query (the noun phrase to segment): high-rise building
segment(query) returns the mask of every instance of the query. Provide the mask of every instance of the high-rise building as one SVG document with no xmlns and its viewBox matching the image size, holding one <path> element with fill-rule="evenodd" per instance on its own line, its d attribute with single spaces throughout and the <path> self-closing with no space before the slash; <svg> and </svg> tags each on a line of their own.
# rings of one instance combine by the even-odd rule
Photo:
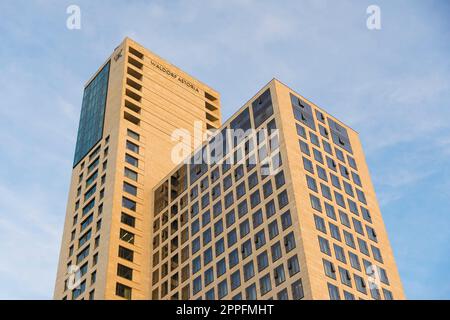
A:
<svg viewBox="0 0 450 320">
<path fill-rule="evenodd" d="M 182 128 L 193 133 L 194 125 L 202 124 L 204 130 L 219 127 L 221 123 L 220 106 L 220 97 L 217 92 L 164 60 L 130 39 L 126 38 L 85 86 L 80 119 L 57 276 L 54 297 L 71 299 L 76 298 L 112 299 L 122 296 L 141 300 L 149 297 L 150 256 L 151 202 L 152 189 L 174 166 L 171 160 L 171 150 L 176 143 L 171 137 L 175 129 Z M 71 284 L 76 284 L 77 277 L 70 279 L 70 274 L 78 270 L 69 266 L 79 266 L 78 274 L 82 275 L 81 283 L 72 293 Z"/>
<path fill-rule="evenodd" d="M 221 126 L 218 93 L 195 80 L 127 38 L 85 88 L 73 173 L 54 298 L 142 299 L 405 299 L 403 290 L 357 132 L 275 79 L 271 81 Z M 175 159 L 181 149 L 192 151 L 183 159 Z M 197 124 L 211 131 L 205 135 L 196 133 Z M 73 268 L 77 286 L 73 289 Z"/>
</svg>

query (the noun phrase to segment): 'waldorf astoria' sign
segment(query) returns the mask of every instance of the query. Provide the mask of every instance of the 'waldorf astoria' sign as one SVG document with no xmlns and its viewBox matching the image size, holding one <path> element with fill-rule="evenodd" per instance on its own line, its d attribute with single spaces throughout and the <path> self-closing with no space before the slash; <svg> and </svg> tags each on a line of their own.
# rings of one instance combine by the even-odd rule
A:
<svg viewBox="0 0 450 320">
<path fill-rule="evenodd" d="M 193 83 L 186 79 L 180 76 L 174 72 L 155 61 L 151 60 L 150 61 L 152 66 L 158 69 L 162 72 L 166 74 L 176 80 L 177 80 L 184 85 L 197 92 L 199 92 L 199 90 Z"/>
</svg>

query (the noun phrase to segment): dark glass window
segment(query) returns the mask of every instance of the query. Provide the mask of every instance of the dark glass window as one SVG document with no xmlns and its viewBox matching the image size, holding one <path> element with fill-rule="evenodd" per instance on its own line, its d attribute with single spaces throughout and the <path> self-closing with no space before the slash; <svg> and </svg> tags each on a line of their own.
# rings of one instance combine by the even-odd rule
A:
<svg viewBox="0 0 450 320">
<path fill-rule="evenodd" d="M 266 120 L 273 114 L 272 99 L 271 101 L 270 89 L 267 89 L 265 92 L 252 103 L 252 109 L 255 128 L 257 128 Z"/>
<path fill-rule="evenodd" d="M 78 133 L 73 166 L 75 167 L 86 155 L 92 148 L 96 144 L 101 140 L 103 133 L 104 115 L 108 88 L 108 84 L 110 65 L 109 61 L 85 88 L 83 98 L 79 124 Z"/>
</svg>

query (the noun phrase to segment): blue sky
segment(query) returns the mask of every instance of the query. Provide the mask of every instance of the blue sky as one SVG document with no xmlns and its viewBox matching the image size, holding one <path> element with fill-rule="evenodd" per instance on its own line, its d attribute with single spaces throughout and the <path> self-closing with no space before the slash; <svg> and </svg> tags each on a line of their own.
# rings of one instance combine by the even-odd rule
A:
<svg viewBox="0 0 450 320">
<path fill-rule="evenodd" d="M 223 119 L 229 116 L 269 80 L 276 77 L 357 130 L 360 134 L 407 296 L 412 299 L 450 298 L 450 76 L 450 3 L 444 0 L 414 1 L 349 0 L 271 1 L 251 0 L 201 1 L 98 1 L 27 0 L 23 1 L 1 1 L 0 7 L 0 181 L 0 299 L 48 299 L 52 296 L 80 109 L 83 85 L 125 36 L 129 36 L 222 93 Z M 381 7 L 382 30 L 370 32 L 366 27 L 366 9 L 371 3 Z M 66 7 L 75 3 L 81 7 L 81 30 L 66 29 Z"/>
</svg>

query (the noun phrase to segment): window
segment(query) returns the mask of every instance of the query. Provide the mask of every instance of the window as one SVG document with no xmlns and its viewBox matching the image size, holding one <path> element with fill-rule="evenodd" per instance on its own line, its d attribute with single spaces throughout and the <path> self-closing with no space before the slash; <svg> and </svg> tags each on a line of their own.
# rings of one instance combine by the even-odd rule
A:
<svg viewBox="0 0 450 320">
<path fill-rule="evenodd" d="M 198 237 L 192 241 L 192 254 L 194 254 L 200 250 L 200 237 Z"/>
<path fill-rule="evenodd" d="M 138 176 L 137 172 L 134 171 L 127 168 L 125 168 L 124 171 L 124 176 L 132 180 L 136 181 L 138 180 Z"/>
<path fill-rule="evenodd" d="M 241 248 L 242 258 L 244 259 L 249 256 L 251 255 L 252 251 L 252 247 L 251 240 L 248 240 L 243 243 Z"/>
<path fill-rule="evenodd" d="M 277 294 L 277 299 L 280 300 L 289 300 L 287 289 L 284 289 Z"/>
<path fill-rule="evenodd" d="M 205 271 L 204 276 L 205 287 L 211 283 L 213 282 L 214 278 L 213 268 L 212 267 Z"/>
<path fill-rule="evenodd" d="M 368 256 L 370 256 L 369 250 L 366 241 L 363 240 L 358 238 L 358 244 L 360 252 Z"/>
<path fill-rule="evenodd" d="M 281 209 L 288 205 L 289 200 L 288 199 L 287 191 L 285 190 L 279 194 L 278 197 L 278 207 Z"/>
<path fill-rule="evenodd" d="M 250 263 L 245 264 L 243 269 L 244 275 L 244 280 L 247 281 L 253 277 L 254 275 L 254 266 L 253 261 L 248 262 Z"/>
<path fill-rule="evenodd" d="M 255 228 L 262 224 L 263 220 L 263 216 L 262 211 L 263 210 L 259 209 L 252 215 L 253 224 L 253 228 Z"/>
<path fill-rule="evenodd" d="M 376 247 L 372 245 L 371 247 L 374 259 L 379 262 L 382 263 L 383 263 L 383 259 L 381 253 L 381 251 Z"/>
<path fill-rule="evenodd" d="M 274 273 L 275 285 L 277 286 L 284 282 L 286 279 L 285 273 L 284 266 L 282 263 L 281 265 L 277 267 L 274 269 Z"/>
<path fill-rule="evenodd" d="M 271 250 L 272 260 L 274 262 L 281 258 L 282 254 L 282 252 L 280 242 L 278 242 L 271 246 Z"/>
<path fill-rule="evenodd" d="M 201 268 L 201 260 L 200 256 L 198 256 L 192 260 L 192 273 L 193 275 L 198 272 Z"/>
<path fill-rule="evenodd" d="M 229 268 L 231 269 L 239 263 L 238 249 L 234 249 L 229 255 Z"/>
<path fill-rule="evenodd" d="M 351 277 L 349 271 L 341 267 L 339 267 L 339 271 L 340 277 L 342 284 L 346 285 L 347 286 L 352 287 L 351 282 Z"/>
<path fill-rule="evenodd" d="M 302 284 L 301 280 L 296 280 L 291 286 L 292 295 L 294 300 L 299 300 L 303 298 L 304 297 L 304 293 Z"/>
<path fill-rule="evenodd" d="M 131 138 L 138 141 L 140 140 L 140 135 L 137 133 L 129 129 L 127 129 L 127 135 Z"/>
<path fill-rule="evenodd" d="M 335 191 L 334 194 L 336 203 L 340 206 L 345 209 L 346 207 L 345 201 L 343 195 L 338 192 Z"/>
<path fill-rule="evenodd" d="M 125 197 L 122 197 L 122 205 L 123 207 L 128 209 L 132 211 L 136 211 L 136 206 L 137 206 L 136 202 L 132 200 Z"/>
<path fill-rule="evenodd" d="M 76 299 L 85 292 L 86 286 L 86 280 L 84 280 L 79 286 L 78 288 L 73 290 L 72 297 L 72 299 Z"/>
<path fill-rule="evenodd" d="M 356 248 L 354 239 L 353 235 L 345 230 L 343 230 L 345 242 L 347 245 L 353 248 Z"/>
<path fill-rule="evenodd" d="M 325 275 L 333 279 L 336 279 L 336 271 L 333 263 L 327 260 L 323 259 L 323 264 Z"/>
<path fill-rule="evenodd" d="M 369 226 L 366 225 L 366 229 L 369 239 L 375 242 L 378 242 L 377 235 L 374 229 Z"/>
<path fill-rule="evenodd" d="M 241 285 L 240 271 L 238 270 L 235 272 L 230 276 L 231 290 L 233 290 L 237 288 Z"/>
<path fill-rule="evenodd" d="M 217 263 L 216 267 L 217 277 L 219 277 L 226 272 L 226 267 L 225 258 L 223 258 Z"/>
<path fill-rule="evenodd" d="M 314 215 L 314 218 L 316 229 L 326 234 L 327 233 L 326 228 L 325 222 L 323 218 L 316 215 Z"/>
<path fill-rule="evenodd" d="M 258 272 L 260 272 L 265 269 L 268 265 L 268 257 L 267 252 L 264 251 L 264 252 L 258 255 L 257 258 Z"/>
<path fill-rule="evenodd" d="M 339 291 L 337 287 L 329 283 L 327 284 L 330 298 L 330 300 L 340 300 L 340 296 Z"/>
<path fill-rule="evenodd" d="M 329 227 L 331 236 L 335 239 L 339 241 L 341 241 L 341 236 L 339 230 L 339 228 L 335 225 L 331 223 L 329 223 Z"/>
<path fill-rule="evenodd" d="M 304 157 L 303 158 L 303 165 L 305 170 L 313 174 L 314 174 L 314 168 L 312 162 L 308 159 Z"/>
<path fill-rule="evenodd" d="M 315 179 L 307 175 L 306 174 L 307 185 L 309 189 L 313 191 L 318 192 L 317 184 L 316 183 Z"/>
<path fill-rule="evenodd" d="M 330 256 L 331 256 L 331 252 L 328 240 L 319 236 L 318 238 L 319 242 L 319 245 L 321 252 Z"/>
<path fill-rule="evenodd" d="M 327 203 L 325 203 L 325 207 L 326 215 L 330 218 L 334 220 L 337 220 L 336 217 L 335 211 L 333 206 Z"/>
<path fill-rule="evenodd" d="M 264 229 L 255 234 L 255 239 L 254 237 L 255 244 L 255 248 L 258 249 L 263 246 L 266 242 L 265 236 Z"/>
<path fill-rule="evenodd" d="M 281 188 L 285 183 L 285 179 L 283 171 L 279 172 L 279 173 L 275 175 L 275 184 L 277 189 Z"/>
<path fill-rule="evenodd" d="M 266 211 L 266 215 L 267 219 L 268 219 L 273 216 L 276 212 L 275 205 L 273 200 L 272 200 L 268 202 L 265 207 Z"/>
<path fill-rule="evenodd" d="M 233 205 L 234 203 L 234 198 L 232 190 L 231 193 L 230 191 L 227 195 L 226 194 L 224 199 L 225 203 L 225 207 L 226 209 Z"/>
<path fill-rule="evenodd" d="M 263 295 L 272 290 L 271 282 L 270 278 L 270 274 L 268 274 L 264 276 L 260 279 L 260 285 L 261 295 Z"/>
<path fill-rule="evenodd" d="M 223 253 L 225 249 L 224 238 L 222 238 L 216 242 L 215 247 L 215 251 L 216 257 L 217 257 Z"/>
<path fill-rule="evenodd" d="M 121 264 L 118 264 L 117 269 L 117 275 L 120 277 L 130 280 L 132 280 L 132 278 L 133 270 L 130 268 Z"/>
<path fill-rule="evenodd" d="M 89 254 L 89 248 L 90 250 L 89 246 L 90 248 L 89 244 L 86 248 L 77 255 L 77 264 L 81 264 L 79 263 L 82 262 Z"/>
<path fill-rule="evenodd" d="M 239 227 L 240 231 L 240 237 L 242 238 L 246 236 L 250 231 L 250 224 L 248 219 L 245 220 L 245 221 L 241 223 Z"/>
<path fill-rule="evenodd" d="M 130 300 L 132 296 L 132 290 L 131 288 L 120 283 L 117 283 L 116 286 L 116 295 L 124 298 Z"/>
<path fill-rule="evenodd" d="M 215 295 L 214 288 L 213 288 L 209 290 L 205 293 L 205 300 L 215 300 Z"/>
<path fill-rule="evenodd" d="M 285 249 L 286 253 L 287 253 L 294 249 L 296 246 L 294 235 L 293 231 L 286 236 L 284 238 Z"/>
<path fill-rule="evenodd" d="M 316 196 L 312 195 L 310 195 L 310 199 L 312 208 L 320 212 L 322 212 L 322 208 L 320 200 Z"/>
<path fill-rule="evenodd" d="M 234 229 L 228 233 L 227 236 L 227 242 L 228 248 L 229 248 L 237 242 L 237 236 L 236 229 Z"/>
<path fill-rule="evenodd" d="M 365 195 L 361 190 L 357 189 L 356 188 L 357 197 L 360 202 L 364 204 L 367 204 L 366 200 Z"/>
<path fill-rule="evenodd" d="M 198 277 L 194 279 L 193 284 L 193 293 L 194 295 L 198 293 L 201 289 L 202 287 L 201 276 L 198 276 Z"/>
<path fill-rule="evenodd" d="M 273 193 L 272 182 L 273 181 L 269 180 L 263 186 L 263 194 L 265 199 L 267 198 Z"/>
<path fill-rule="evenodd" d="M 228 293 L 227 281 L 226 279 L 219 283 L 218 288 L 218 298 L 221 299 L 227 295 Z"/>
<path fill-rule="evenodd" d="M 320 151 L 314 148 L 313 149 L 314 159 L 318 162 L 323 164 L 324 162 L 322 154 Z"/>
<path fill-rule="evenodd" d="M 307 143 L 301 140 L 299 141 L 300 149 L 302 153 L 307 155 L 310 156 L 310 151 L 309 147 Z"/>
<path fill-rule="evenodd" d="M 384 288 L 383 289 L 383 293 L 385 300 L 393 300 L 393 296 L 391 292 L 388 290 Z"/>
<path fill-rule="evenodd" d="M 274 221 L 270 223 L 268 227 L 269 233 L 269 238 L 272 239 L 278 235 L 279 233 L 277 220 L 274 220 Z"/>
<path fill-rule="evenodd" d="M 80 237 L 78 245 L 79 248 L 85 244 L 86 242 L 90 240 L 92 232 L 92 229 L 88 229 L 90 230 L 88 231 L 81 237 Z M 73 251 L 73 246 L 72 249 Z"/>
<path fill-rule="evenodd" d="M 287 262 L 289 275 L 291 277 L 300 272 L 300 267 L 297 255 L 294 256 L 290 258 L 289 258 Z"/>
<path fill-rule="evenodd" d="M 346 259 L 345 255 L 344 250 L 343 248 L 336 244 L 333 245 L 334 248 L 336 259 L 344 263 L 346 263 Z"/>
<path fill-rule="evenodd" d="M 327 174 L 324 168 L 321 167 L 317 165 L 316 167 L 317 169 L 317 173 L 320 179 L 321 179 L 326 182 L 328 182 Z"/>
<path fill-rule="evenodd" d="M 134 244 L 134 238 L 135 238 L 134 234 L 130 232 L 123 229 L 120 229 L 120 238 L 121 240 L 129 243 Z"/>
<path fill-rule="evenodd" d="M 82 212 L 82 216 L 85 216 L 90 210 L 94 208 L 95 204 L 95 198 L 91 200 L 87 205 L 83 207 Z"/>
<path fill-rule="evenodd" d="M 130 194 L 134 196 L 137 196 L 137 187 L 129 183 L 125 182 L 123 184 L 123 191 Z"/>
<path fill-rule="evenodd" d="M 97 185 L 96 184 L 88 190 L 84 195 L 84 201 L 88 200 L 96 191 L 96 189 Z"/>
<path fill-rule="evenodd" d="M 243 200 L 242 202 L 238 204 L 238 216 L 241 217 L 245 215 L 248 211 L 248 209 L 247 200 Z"/>
<path fill-rule="evenodd" d="M 357 270 L 361 270 L 360 262 L 358 256 L 351 252 L 349 252 L 349 257 L 350 263 L 353 268 Z"/>
<path fill-rule="evenodd" d="M 258 183 L 258 177 L 257 172 L 255 172 L 249 176 L 248 181 L 249 189 L 251 189 L 257 185 Z"/>
<path fill-rule="evenodd" d="M 132 142 L 127 140 L 126 143 L 126 149 L 127 149 L 135 153 L 139 154 L 139 146 Z"/>
<path fill-rule="evenodd" d="M 245 289 L 246 297 L 247 300 L 255 300 L 257 299 L 257 295 L 256 288 L 255 284 L 252 284 L 252 285 L 248 287 Z"/>
<path fill-rule="evenodd" d="M 138 167 L 139 161 L 138 159 L 128 154 L 125 154 L 125 162 L 135 167 Z"/>
<path fill-rule="evenodd" d="M 366 284 L 364 279 L 361 277 L 355 274 L 354 273 L 354 278 L 357 290 L 362 293 L 367 294 Z"/>
<path fill-rule="evenodd" d="M 134 252 L 131 250 L 121 246 L 119 246 L 119 249 L 118 256 L 121 258 L 131 262 L 133 261 Z"/>
<path fill-rule="evenodd" d="M 256 190 L 255 192 L 251 194 L 250 198 L 251 208 L 253 208 L 257 206 L 261 201 L 259 190 Z"/>
<path fill-rule="evenodd" d="M 349 228 L 351 227 L 350 225 L 350 221 L 348 215 L 344 212 L 340 210 L 339 209 L 339 214 L 341 223 L 345 226 Z"/>
<path fill-rule="evenodd" d="M 292 220 L 291 215 L 289 210 L 282 214 L 281 217 L 281 221 L 283 230 L 285 230 L 292 225 Z"/>
</svg>

